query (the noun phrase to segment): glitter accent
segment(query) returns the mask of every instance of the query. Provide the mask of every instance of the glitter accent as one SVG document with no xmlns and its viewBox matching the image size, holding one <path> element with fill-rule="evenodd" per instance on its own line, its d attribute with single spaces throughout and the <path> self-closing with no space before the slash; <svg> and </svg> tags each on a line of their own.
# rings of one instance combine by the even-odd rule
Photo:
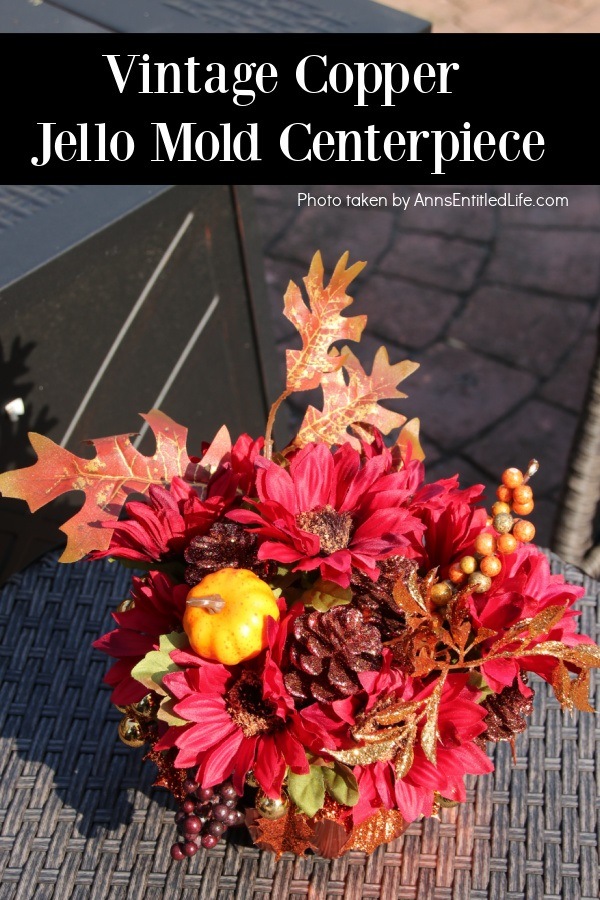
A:
<svg viewBox="0 0 600 900">
<path fill-rule="evenodd" d="M 347 548 L 350 541 L 352 526 L 352 518 L 349 512 L 339 513 L 332 507 L 328 505 L 320 509 L 296 515 L 295 519 L 297 526 L 302 530 L 317 535 L 320 539 L 320 552 L 326 555 L 332 554 L 338 550 Z"/>
<path fill-rule="evenodd" d="M 263 689 L 261 680 L 256 673 L 249 671 L 244 671 L 227 693 L 225 698 L 227 710 L 232 719 L 241 729 L 246 738 L 250 738 L 262 733 L 274 732 L 284 725 L 282 721 L 276 714 L 276 708 L 274 704 L 263 698 Z"/>
</svg>

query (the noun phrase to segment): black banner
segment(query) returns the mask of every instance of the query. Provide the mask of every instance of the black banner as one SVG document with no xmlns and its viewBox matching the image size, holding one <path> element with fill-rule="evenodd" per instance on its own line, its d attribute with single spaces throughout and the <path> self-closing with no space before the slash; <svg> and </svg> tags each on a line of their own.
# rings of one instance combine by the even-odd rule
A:
<svg viewBox="0 0 600 900">
<path fill-rule="evenodd" d="M 128 183 L 171 181 L 176 183 L 286 181 L 315 182 L 513 182 L 594 181 L 597 171 L 597 150 L 590 134 L 597 80 L 593 51 L 597 35 L 223 35 L 149 35 L 13 35 L 1 61 L 5 97 L 12 92 L 15 101 L 7 108 L 0 161 L 8 181 Z"/>
</svg>

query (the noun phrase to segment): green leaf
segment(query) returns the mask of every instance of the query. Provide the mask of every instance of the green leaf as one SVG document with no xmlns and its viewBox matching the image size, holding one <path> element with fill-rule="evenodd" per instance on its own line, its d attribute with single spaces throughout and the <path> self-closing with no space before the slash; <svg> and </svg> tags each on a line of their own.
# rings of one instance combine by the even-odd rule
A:
<svg viewBox="0 0 600 900">
<path fill-rule="evenodd" d="M 302 599 L 305 605 L 309 605 L 321 612 L 325 612 L 336 606 L 345 605 L 350 604 L 352 597 L 352 591 L 348 588 L 343 588 L 335 583 L 321 579 L 319 579 L 303 594 Z"/>
<path fill-rule="evenodd" d="M 162 700 L 157 713 L 157 718 L 171 726 L 180 726 L 188 724 L 187 720 L 182 719 L 175 714 L 173 710 L 173 707 L 177 701 L 169 696 L 165 696 Z"/>
<path fill-rule="evenodd" d="M 469 674 L 468 682 L 469 686 L 473 687 L 479 691 L 480 691 L 480 695 L 476 702 L 481 703 L 490 695 L 494 693 L 481 673 L 481 672 L 473 668 Z M 482 664 L 486 661 L 482 660 Z"/>
<path fill-rule="evenodd" d="M 310 817 L 314 816 L 323 806 L 325 798 L 325 789 L 323 771 L 322 767 L 311 765 L 309 773 L 302 775 L 295 774 L 290 770 L 287 777 L 287 788 L 290 799 L 300 810 Z"/>
<path fill-rule="evenodd" d="M 323 777 L 327 793 L 340 803 L 349 806 L 355 806 L 359 798 L 359 793 L 357 781 L 353 773 L 350 768 L 336 761 L 334 768 L 327 768 L 323 769 Z"/>
<path fill-rule="evenodd" d="M 165 674 L 179 670 L 178 666 L 171 660 L 170 653 L 176 649 L 181 649 L 188 646 L 187 636 L 182 632 L 173 632 L 167 635 L 160 635 L 159 650 L 149 651 L 141 661 L 132 669 L 131 676 L 149 689 L 163 695 L 167 693 L 162 686 L 162 679 Z"/>
</svg>

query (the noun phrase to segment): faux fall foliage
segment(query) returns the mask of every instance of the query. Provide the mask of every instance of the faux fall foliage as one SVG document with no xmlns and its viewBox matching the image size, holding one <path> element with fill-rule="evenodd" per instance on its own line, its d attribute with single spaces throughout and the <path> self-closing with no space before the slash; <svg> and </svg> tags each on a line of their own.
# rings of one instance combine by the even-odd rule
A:
<svg viewBox="0 0 600 900">
<path fill-rule="evenodd" d="M 125 435 L 92 441 L 97 456 L 84 460 L 37 434 L 30 437 L 39 460 L 31 467 L 0 475 L 0 492 L 26 500 L 33 511 L 68 490 L 84 492 L 84 506 L 62 527 L 68 539 L 62 561 L 108 556 L 141 566 L 147 574 L 132 578 L 132 596 L 113 614 L 117 627 L 94 644 L 116 660 L 106 678 L 124 715 L 119 734 L 130 745 L 149 744 L 148 758 L 159 766 L 158 784 L 168 788 L 180 804 L 176 817 L 180 838 L 171 851 L 176 860 L 214 846 L 228 827 L 245 820 L 258 847 L 338 856 L 350 849 L 369 850 L 401 834 L 407 823 L 447 802 L 465 800 L 464 776 L 492 771 L 485 742 L 515 739 L 532 707 L 531 671 L 550 683 L 563 708 L 589 711 L 589 670 L 600 665 L 600 649 L 575 630 L 573 604 L 581 592 L 549 573 L 546 559 L 531 543 L 535 529 L 524 518 L 534 503 L 528 481 L 537 466 L 505 471 L 491 515 L 480 505 L 481 487 L 461 489 L 456 478 L 426 484 L 416 418 L 410 421 L 381 403 L 406 396 L 396 388 L 418 366 L 410 361 L 390 363 L 385 347 L 378 350 L 369 374 L 344 342 L 360 340 L 367 317 L 341 315 L 353 301 L 346 291 L 365 265 L 340 258 L 328 283 L 318 252 L 305 279 L 306 298 L 293 282 L 285 292 L 284 313 L 300 333 L 301 349 L 287 351 L 287 386 L 270 411 L 264 442 L 242 434 L 233 444 L 225 427 L 199 457 L 187 455 L 187 430 L 155 409 L 145 416 L 156 438 L 156 454 L 143 457 Z M 277 409 L 290 394 L 321 386 L 322 408 L 309 407 L 293 442 L 274 454 L 271 435 Z M 394 445 L 386 446 L 382 437 L 403 425 Z"/>
</svg>

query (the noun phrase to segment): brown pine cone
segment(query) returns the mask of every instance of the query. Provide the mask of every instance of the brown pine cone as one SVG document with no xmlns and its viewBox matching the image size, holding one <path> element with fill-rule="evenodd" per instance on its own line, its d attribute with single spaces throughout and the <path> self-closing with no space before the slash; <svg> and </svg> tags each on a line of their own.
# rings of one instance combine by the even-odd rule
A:
<svg viewBox="0 0 600 900">
<path fill-rule="evenodd" d="M 479 742 L 491 741 L 512 740 L 515 735 L 526 730 L 527 724 L 524 718 L 532 713 L 533 707 L 533 695 L 528 698 L 522 695 L 515 680 L 511 686 L 504 689 L 498 694 L 489 695 L 482 703 L 483 708 L 488 711 L 484 722 L 488 730 L 479 737 Z"/>
<path fill-rule="evenodd" d="M 399 610 L 393 599 L 393 590 L 395 582 L 401 577 L 407 577 L 409 572 L 414 568 L 414 564 L 403 558 L 396 556 L 379 562 L 380 576 L 376 582 L 372 581 L 367 575 L 359 572 L 353 572 L 351 582 L 354 604 L 361 610 L 364 620 L 378 628 L 383 642 L 389 640 L 403 630 L 405 622 L 403 613 Z"/>
<path fill-rule="evenodd" d="M 276 564 L 258 560 L 257 555 L 258 544 L 256 536 L 237 523 L 217 522 L 212 526 L 207 534 L 193 538 L 184 552 L 184 557 L 188 565 L 185 571 L 185 581 L 191 586 L 196 585 L 209 573 L 228 567 L 249 569 L 262 578 L 268 578 L 275 574 L 277 569 Z"/>
<path fill-rule="evenodd" d="M 380 634 L 377 628 L 364 622 L 361 611 L 351 606 L 337 606 L 326 612 L 315 611 L 299 616 L 295 622 L 289 650 L 290 665 L 296 670 L 287 673 L 283 681 L 291 695 L 301 700 L 312 701 L 332 702 L 354 694 L 362 689 L 356 672 L 378 670 L 382 647 Z"/>
</svg>

